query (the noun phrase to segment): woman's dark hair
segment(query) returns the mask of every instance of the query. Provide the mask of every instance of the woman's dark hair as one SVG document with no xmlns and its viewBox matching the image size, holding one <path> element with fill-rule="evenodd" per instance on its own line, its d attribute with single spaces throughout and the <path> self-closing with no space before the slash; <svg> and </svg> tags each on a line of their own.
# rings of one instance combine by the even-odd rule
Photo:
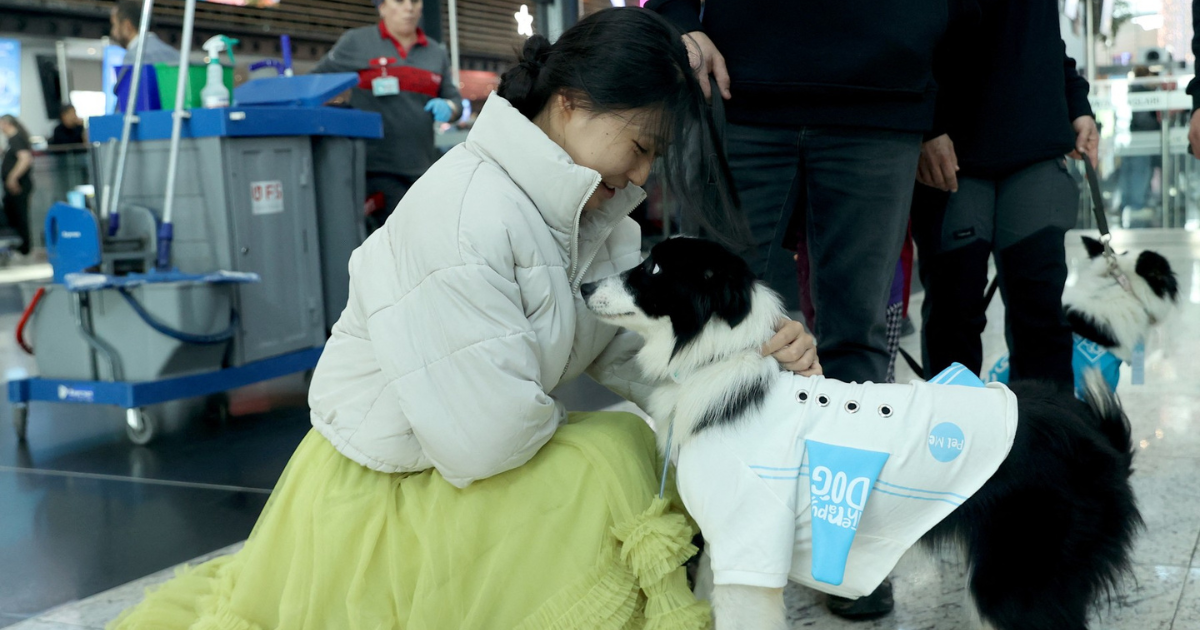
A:
<svg viewBox="0 0 1200 630">
<path fill-rule="evenodd" d="M 17 131 L 16 135 L 28 142 L 30 138 L 28 131 L 26 129 L 16 117 L 8 114 L 0 116 L 0 119 L 14 127 Z"/>
<path fill-rule="evenodd" d="M 556 93 L 567 93 L 580 108 L 598 114 L 645 108 L 657 111 L 655 136 L 659 138 L 658 151 L 662 161 L 658 173 L 690 221 L 699 225 L 708 236 L 715 237 L 736 248 L 744 246 L 748 231 L 736 205 L 728 165 L 717 139 L 716 130 L 679 31 L 652 11 L 632 7 L 605 9 L 588 16 L 562 34 L 553 45 L 542 35 L 534 35 L 526 41 L 518 64 L 504 74 L 497 92 L 532 121 Z"/>
</svg>

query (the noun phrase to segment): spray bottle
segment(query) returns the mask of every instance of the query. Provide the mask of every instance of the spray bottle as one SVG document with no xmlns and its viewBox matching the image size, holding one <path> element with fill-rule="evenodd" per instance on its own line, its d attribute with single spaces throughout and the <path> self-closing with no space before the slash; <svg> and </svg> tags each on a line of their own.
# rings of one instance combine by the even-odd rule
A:
<svg viewBox="0 0 1200 630">
<path fill-rule="evenodd" d="M 224 81 L 224 69 L 220 63 L 220 54 L 223 50 L 228 53 L 231 63 L 235 64 L 232 48 L 239 41 L 223 35 L 216 35 L 207 40 L 202 47 L 208 54 L 207 76 L 205 86 L 201 92 L 201 101 L 204 108 L 221 108 L 228 107 L 230 103 L 230 92 Z"/>
</svg>

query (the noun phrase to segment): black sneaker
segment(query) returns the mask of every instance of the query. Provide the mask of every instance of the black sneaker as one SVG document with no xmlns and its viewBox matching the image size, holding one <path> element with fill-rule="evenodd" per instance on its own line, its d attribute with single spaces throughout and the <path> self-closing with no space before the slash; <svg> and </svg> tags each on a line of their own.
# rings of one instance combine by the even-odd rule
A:
<svg viewBox="0 0 1200 630">
<path fill-rule="evenodd" d="M 849 620 L 869 620 L 881 617 L 890 613 L 894 609 L 893 590 L 890 579 L 885 579 L 870 595 L 856 599 L 849 599 L 832 595 L 828 597 L 827 606 L 831 613 Z"/>
</svg>

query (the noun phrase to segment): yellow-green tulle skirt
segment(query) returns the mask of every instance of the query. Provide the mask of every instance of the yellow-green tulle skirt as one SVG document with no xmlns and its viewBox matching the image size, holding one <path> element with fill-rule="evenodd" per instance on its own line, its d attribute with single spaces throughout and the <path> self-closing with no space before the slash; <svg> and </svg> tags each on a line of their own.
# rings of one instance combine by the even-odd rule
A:
<svg viewBox="0 0 1200 630">
<path fill-rule="evenodd" d="M 109 625 L 110 629 L 264 630 L 269 629 L 385 630 L 390 629 L 701 629 L 711 625 L 708 606 L 693 599 L 681 564 L 696 551 L 690 542 L 695 530 L 675 500 L 658 499 L 658 460 L 652 432 L 639 417 L 622 413 L 576 414 L 529 463 L 515 470 L 457 489 L 432 470 L 414 474 L 385 474 L 367 469 L 342 456 L 321 435 L 310 431 L 293 455 L 246 544 L 238 553 L 183 570 Z"/>
</svg>

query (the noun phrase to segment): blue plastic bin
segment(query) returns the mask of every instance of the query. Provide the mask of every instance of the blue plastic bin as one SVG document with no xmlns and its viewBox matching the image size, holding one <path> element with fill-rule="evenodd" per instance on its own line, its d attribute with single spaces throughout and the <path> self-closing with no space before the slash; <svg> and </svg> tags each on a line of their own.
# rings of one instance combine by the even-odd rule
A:
<svg viewBox="0 0 1200 630">
<path fill-rule="evenodd" d="M 154 65 L 144 64 L 139 89 L 138 98 L 135 104 L 135 111 L 162 110 L 160 95 Z M 115 88 L 117 103 L 116 113 L 124 113 L 128 100 L 130 88 L 132 81 L 133 65 L 122 65 L 116 67 L 118 81 Z"/>
</svg>

